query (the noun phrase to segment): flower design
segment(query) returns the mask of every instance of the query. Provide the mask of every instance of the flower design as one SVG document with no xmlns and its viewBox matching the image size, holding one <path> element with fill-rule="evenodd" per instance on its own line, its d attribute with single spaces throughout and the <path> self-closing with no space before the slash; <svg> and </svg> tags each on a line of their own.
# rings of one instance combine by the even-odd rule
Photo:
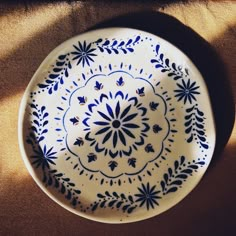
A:
<svg viewBox="0 0 236 236">
<path fill-rule="evenodd" d="M 134 113 L 130 114 L 129 112 L 131 108 L 131 105 L 127 106 L 121 113 L 120 104 L 120 102 L 118 101 L 115 108 L 114 112 L 111 107 L 107 104 L 106 103 L 107 112 L 106 114 L 100 111 L 98 111 L 99 114 L 103 120 L 94 122 L 94 124 L 103 127 L 94 134 L 97 135 L 105 134 L 105 135 L 102 141 L 103 144 L 109 140 L 112 136 L 113 147 L 116 148 L 117 143 L 119 139 L 123 145 L 126 145 L 126 135 L 134 139 L 135 137 L 134 132 L 133 134 L 132 129 L 136 129 L 140 127 L 140 126 L 134 123 L 132 123 L 132 121 L 138 114 L 139 113 Z"/>
<path fill-rule="evenodd" d="M 35 165 L 37 169 L 40 166 L 42 166 L 43 171 L 44 170 L 46 166 L 46 168 L 50 168 L 49 165 L 49 163 L 55 165 L 54 159 L 57 159 L 56 155 L 55 157 L 56 152 L 53 152 L 53 147 L 48 150 L 47 149 L 45 144 L 43 149 L 39 146 L 38 145 L 38 150 L 34 149 L 34 153 L 36 154 L 30 157 L 35 160 L 31 163 L 34 165 Z"/>
<path fill-rule="evenodd" d="M 91 44 L 92 45 L 90 42 L 87 46 L 86 41 L 83 42 L 85 43 L 78 42 L 78 46 L 74 45 L 72 46 L 77 50 L 70 53 L 74 55 L 76 55 L 71 59 L 76 60 L 78 59 L 77 65 L 79 65 L 81 62 L 83 67 L 87 64 L 89 67 L 90 65 L 90 61 L 94 62 L 93 58 L 91 57 L 97 56 L 97 55 L 93 53 L 96 49 L 97 48 L 91 48 Z"/>
<path fill-rule="evenodd" d="M 103 175 L 109 178 L 117 178 L 123 175 L 135 175 L 142 172 L 149 163 L 158 158 L 162 153 L 165 139 L 167 138 L 170 131 L 170 126 L 166 114 L 166 109 L 167 105 L 164 99 L 152 89 L 146 80 L 119 71 L 106 75 L 100 75 L 93 76 L 86 82 L 86 86 L 79 87 L 71 94 L 69 106 L 63 118 L 64 127 L 67 134 L 66 139 L 67 148 L 70 153 L 78 158 L 82 167 L 91 172 L 99 172 Z M 88 91 L 95 91 L 89 95 Z M 140 96 L 145 93 L 146 92 L 145 96 Z M 112 86 L 105 86 L 108 84 Z"/>
<path fill-rule="evenodd" d="M 145 203 L 146 205 L 147 211 L 148 209 L 149 211 L 150 205 L 153 210 L 155 206 L 155 205 L 159 205 L 159 202 L 158 204 L 157 199 L 161 199 L 161 197 L 157 195 L 161 192 L 159 191 L 155 191 L 156 185 L 150 188 L 150 186 L 148 182 L 147 185 L 142 184 L 142 188 L 138 188 L 138 189 L 140 193 L 134 195 L 137 197 L 136 202 L 140 202 L 139 208 L 140 207 L 142 207 Z"/>
<path fill-rule="evenodd" d="M 111 92 L 109 95 L 101 94 L 100 98 L 93 101 L 95 102 L 88 105 L 89 111 L 83 121 L 85 128 L 84 130 L 91 130 L 86 134 L 85 139 L 90 142 L 91 142 L 90 146 L 94 146 L 96 152 L 104 152 L 105 157 L 108 153 L 113 159 L 118 156 L 122 157 L 123 155 L 130 156 L 133 150 L 133 149 L 137 150 L 137 146 L 142 146 L 144 143 L 144 138 L 148 136 L 145 134 L 150 128 L 148 123 L 146 121 L 150 119 L 145 116 L 147 112 L 147 108 L 143 107 L 142 103 L 138 103 L 138 101 L 136 97 L 129 98 L 128 94 L 124 94 L 120 90 L 114 96 Z M 92 131 L 90 127 L 97 132 L 90 132 Z M 106 98 L 107 102 L 105 104 L 104 102 Z M 101 105 L 104 108 L 100 108 Z M 98 114 L 95 117 L 94 114 Z M 110 105 L 110 103 L 115 105 Z"/>
<path fill-rule="evenodd" d="M 187 84 L 182 78 L 182 84 L 178 83 L 177 82 L 177 87 L 178 85 L 179 89 L 173 91 L 176 93 L 175 97 L 177 97 L 179 101 L 183 99 L 184 101 L 184 103 L 185 105 L 188 100 L 191 105 L 193 100 L 197 101 L 196 100 L 195 95 L 199 94 L 201 93 L 196 90 L 200 87 L 199 86 L 195 86 L 196 84 L 196 82 L 190 83 L 190 79 L 188 79 Z"/>
</svg>

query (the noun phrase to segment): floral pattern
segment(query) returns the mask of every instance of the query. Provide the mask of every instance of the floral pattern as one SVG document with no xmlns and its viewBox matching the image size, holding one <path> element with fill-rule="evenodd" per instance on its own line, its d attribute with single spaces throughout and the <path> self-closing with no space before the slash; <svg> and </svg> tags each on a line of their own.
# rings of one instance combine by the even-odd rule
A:
<svg viewBox="0 0 236 236">
<path fill-rule="evenodd" d="M 50 168 L 49 164 L 51 164 L 55 165 L 57 164 L 53 161 L 58 158 L 55 156 L 56 152 L 53 152 L 53 147 L 48 150 L 47 149 L 46 145 L 45 144 L 43 148 L 40 147 L 42 146 L 38 146 L 38 150 L 34 149 L 34 155 L 30 156 L 33 160 L 32 163 L 37 169 L 40 165 L 44 171 L 45 168 Z"/>
<path fill-rule="evenodd" d="M 76 60 L 77 60 L 77 65 L 82 64 L 83 68 L 86 65 L 90 66 L 90 62 L 94 62 L 94 61 L 93 57 L 98 56 L 94 53 L 93 53 L 96 49 L 97 48 L 92 48 L 92 44 L 91 43 L 87 44 L 85 40 L 83 43 L 79 42 L 78 41 L 78 45 L 73 45 L 73 47 L 77 50 L 70 53 L 74 55 L 76 55 L 71 59 Z"/>
<path fill-rule="evenodd" d="M 141 206 L 146 205 L 147 210 L 149 210 L 150 206 L 153 210 L 155 206 L 155 205 L 159 205 L 157 199 L 161 199 L 161 197 L 157 195 L 160 194 L 161 191 L 156 191 L 156 187 L 155 185 L 150 188 L 150 184 L 148 182 L 147 185 L 142 184 L 142 185 L 141 189 L 140 186 L 138 189 L 140 193 L 134 195 L 138 198 L 137 199 L 136 202 L 140 202 L 140 205 L 138 206 L 143 207 Z"/>
<path fill-rule="evenodd" d="M 98 111 L 99 114 L 103 120 L 94 122 L 94 124 L 103 127 L 95 133 L 95 135 L 99 135 L 103 134 L 105 135 L 102 141 L 103 144 L 109 140 L 112 136 L 112 139 L 113 147 L 116 148 L 119 139 L 123 145 L 127 145 L 126 136 L 133 138 L 134 140 L 135 138 L 135 134 L 131 131 L 134 129 L 140 128 L 140 126 L 134 123 L 132 123 L 132 121 L 138 114 L 139 113 L 134 113 L 130 114 L 129 112 L 131 108 L 131 105 L 127 106 L 121 113 L 120 102 L 118 101 L 115 108 L 115 112 L 108 103 L 106 106 L 107 110 L 107 114 L 104 113 L 100 111 Z M 149 129 L 149 125 L 145 122 L 146 128 L 147 131 Z"/>
<path fill-rule="evenodd" d="M 188 101 L 191 105 L 194 99 L 196 102 L 196 100 L 195 96 L 201 93 L 198 91 L 197 91 L 199 88 L 199 86 L 196 86 L 196 82 L 190 82 L 190 78 L 186 83 L 182 78 L 182 84 L 178 83 L 177 82 L 178 89 L 174 90 L 175 94 L 176 93 L 175 97 L 178 98 L 178 101 L 184 100 L 183 101 L 185 105 Z"/>
<path fill-rule="evenodd" d="M 213 147 L 211 140 L 207 135 L 208 125 L 211 129 L 211 116 L 199 102 L 198 98 L 204 96 L 204 88 L 200 88 L 201 82 L 194 79 L 194 71 L 177 64 L 169 59 L 165 53 L 161 51 L 161 41 L 149 44 L 153 58 L 146 61 L 149 65 L 146 69 L 143 65 L 131 64 L 130 59 L 139 54 L 143 43 L 154 40 L 150 35 L 143 37 L 141 33 L 136 33 L 131 37 L 127 35 L 117 39 L 109 36 L 99 39 L 90 37 L 90 40 L 76 40 L 59 54 L 55 58 L 55 62 L 47 71 L 43 79 L 37 81 L 37 86 L 32 87 L 25 115 L 29 114 L 24 124 L 25 143 L 31 145 L 31 149 L 26 150 L 29 162 L 34 167 L 37 174 L 46 188 L 52 188 L 54 192 L 62 194 L 69 207 L 77 208 L 76 212 L 88 212 L 96 217 L 103 212 L 113 211 L 114 215 L 123 220 L 129 214 L 134 214 L 137 219 L 145 210 L 148 216 L 165 202 L 166 195 L 175 197 L 175 192 L 181 193 L 186 181 L 194 176 L 203 166 L 208 164 L 207 158 Z M 179 144 L 176 140 L 176 132 L 182 139 L 184 148 L 176 153 L 171 151 Z M 189 145 L 198 148 L 198 157 L 188 155 Z M 84 201 L 91 186 L 100 186 L 98 190 L 92 191 L 90 201 Z M 75 178 L 83 175 L 85 182 L 81 182 Z M 175 124 L 177 120 L 180 127 L 180 133 Z M 61 102 L 56 103 L 55 97 Z M 48 105 L 44 105 L 47 98 Z M 124 188 L 120 192 L 122 184 Z"/>
</svg>

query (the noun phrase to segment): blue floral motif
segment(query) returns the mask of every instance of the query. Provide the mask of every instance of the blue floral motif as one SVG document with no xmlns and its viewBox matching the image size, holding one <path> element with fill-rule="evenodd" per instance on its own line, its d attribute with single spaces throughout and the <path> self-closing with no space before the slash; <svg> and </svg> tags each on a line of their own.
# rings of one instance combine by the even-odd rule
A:
<svg viewBox="0 0 236 236">
<path fill-rule="evenodd" d="M 74 143 L 74 145 L 76 145 L 80 146 L 84 145 L 84 141 L 83 138 L 79 137 L 79 139 L 78 137 Z"/>
<path fill-rule="evenodd" d="M 120 105 L 119 101 L 118 101 L 115 108 L 114 112 L 111 107 L 107 104 L 106 103 L 107 112 L 106 114 L 100 111 L 98 111 L 99 115 L 104 119 L 101 121 L 94 122 L 94 124 L 103 127 L 97 131 L 95 135 L 105 134 L 105 136 L 102 142 L 103 144 L 109 140 L 112 136 L 113 145 L 114 149 L 116 147 L 118 139 L 125 145 L 126 145 L 126 135 L 132 138 L 136 138 L 135 137 L 134 133 L 132 133 L 132 129 L 135 129 L 140 127 L 141 126 L 134 124 L 136 123 L 132 123 L 132 121 L 138 114 L 139 113 L 134 113 L 130 114 L 129 112 L 131 108 L 131 105 L 127 106 L 122 113 L 120 109 Z"/>
<path fill-rule="evenodd" d="M 119 86 L 123 86 L 124 85 L 124 81 L 123 77 L 121 77 L 116 81 L 116 85 Z"/>
<path fill-rule="evenodd" d="M 200 87 L 199 86 L 195 86 L 196 84 L 196 82 L 191 83 L 189 78 L 187 82 L 187 84 L 182 78 L 182 84 L 178 83 L 177 82 L 177 87 L 178 85 L 179 89 L 173 91 L 177 94 L 174 96 L 178 98 L 178 101 L 184 100 L 184 104 L 186 104 L 187 100 L 191 105 L 193 100 L 197 101 L 196 100 L 195 95 L 197 95 L 201 93 L 196 90 Z"/>
<path fill-rule="evenodd" d="M 46 168 L 50 169 L 49 164 L 51 164 L 55 165 L 55 162 L 53 160 L 57 159 L 56 155 L 55 157 L 56 152 L 53 152 L 53 147 L 48 150 L 47 149 L 46 145 L 45 144 L 43 150 L 40 145 L 39 147 L 38 145 L 38 150 L 35 149 L 33 150 L 35 154 L 30 157 L 35 160 L 32 163 L 37 169 L 40 165 L 44 171 L 45 167 Z"/>
<path fill-rule="evenodd" d="M 136 97 L 129 98 L 127 93 L 125 96 L 120 90 L 114 97 L 110 92 L 109 96 L 105 94 L 101 94 L 100 99 L 88 105 L 88 108 L 91 113 L 87 113 L 88 117 L 84 117 L 83 124 L 86 126 L 85 131 L 90 130 L 89 125 L 97 126 L 96 133 L 92 135 L 91 131 L 86 134 L 85 139 L 90 142 L 91 142 L 91 146 L 95 146 L 95 150 L 98 152 L 104 152 L 105 156 L 109 153 L 112 158 L 123 155 L 130 156 L 134 147 L 137 151 L 137 146 L 140 146 L 144 144 L 144 139 L 146 136 L 145 132 L 147 132 L 150 128 L 147 122 L 148 118 L 146 117 L 147 109 L 137 102 L 138 101 Z M 100 106 L 105 99 L 107 99 L 108 103 L 105 104 L 106 110 L 104 111 L 97 110 L 97 114 L 101 118 L 96 120 L 89 123 L 94 107 Z M 109 105 L 109 98 L 111 101 L 117 97 L 117 95 L 128 102 L 127 106 L 121 109 L 120 100 L 116 101 L 114 106 Z M 137 121 L 135 120 L 138 115 L 141 116 L 142 123 L 135 124 Z M 112 147 L 113 151 L 103 145 L 108 143 L 111 142 Z M 124 146 L 118 149 L 120 150 L 116 150 L 118 142 L 119 142 Z M 130 144 L 126 139 L 132 139 L 134 143 Z M 141 131 L 137 137 L 137 132 L 133 132 L 138 129 L 143 131 Z"/>
<path fill-rule="evenodd" d="M 81 62 L 83 67 L 86 65 L 90 66 L 90 62 L 94 62 L 94 61 L 92 57 L 98 56 L 97 55 L 93 53 L 96 49 L 97 48 L 91 48 L 91 45 L 93 44 L 89 43 L 88 46 L 85 40 L 83 43 L 83 44 L 80 42 L 78 42 L 78 46 L 74 45 L 72 46 L 77 50 L 70 53 L 76 56 L 73 57 L 73 60 L 78 60 L 77 63 L 78 66 Z"/>
<path fill-rule="evenodd" d="M 154 209 L 155 205 L 159 205 L 157 199 L 162 199 L 160 198 L 162 197 L 158 196 L 160 192 L 155 190 L 156 186 L 156 185 L 150 188 L 150 184 L 148 182 L 147 185 L 142 184 L 142 188 L 138 187 L 138 189 L 140 193 L 134 195 L 137 197 L 136 202 L 140 202 L 139 208 L 140 207 L 142 207 L 145 203 L 147 210 L 149 210 L 151 206 L 151 208 Z"/>
</svg>

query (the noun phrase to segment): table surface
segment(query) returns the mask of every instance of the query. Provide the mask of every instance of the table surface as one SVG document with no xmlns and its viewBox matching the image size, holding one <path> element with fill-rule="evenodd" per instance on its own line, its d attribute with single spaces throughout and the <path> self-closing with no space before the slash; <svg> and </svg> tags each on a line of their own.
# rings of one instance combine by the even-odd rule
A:
<svg viewBox="0 0 236 236">
<path fill-rule="evenodd" d="M 148 2 L 141 1 L 125 3 L 99 1 L 95 2 L 77 1 L 49 3 L 28 1 L 19 3 L 0 3 L 0 130 L 0 235 L 90 235 L 94 234 L 99 235 L 149 235 L 232 235 L 236 230 L 235 216 L 236 212 L 236 127 L 233 123 L 235 119 L 235 104 L 231 95 L 236 96 L 236 3 L 232 1 L 194 1 L 188 2 L 170 1 L 165 5 L 164 1 Z M 212 163 L 204 177 L 197 187 L 182 201 L 174 207 L 162 214 L 151 219 L 131 224 L 115 225 L 98 223 L 84 219 L 67 211 L 48 198 L 39 188 L 28 173 L 20 156 L 17 138 L 17 122 L 19 105 L 24 91 L 36 69 L 50 51 L 67 39 L 94 27 L 115 26 L 119 25 L 143 29 L 156 33 L 170 41 L 184 51 L 196 64 L 203 74 L 211 94 L 217 129 L 217 144 Z"/>
</svg>

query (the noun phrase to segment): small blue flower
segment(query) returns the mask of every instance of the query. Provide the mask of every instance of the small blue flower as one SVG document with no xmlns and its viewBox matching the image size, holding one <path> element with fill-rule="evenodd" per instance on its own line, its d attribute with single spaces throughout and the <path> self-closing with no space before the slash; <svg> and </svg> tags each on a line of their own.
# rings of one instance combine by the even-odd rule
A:
<svg viewBox="0 0 236 236">
<path fill-rule="evenodd" d="M 98 82 L 97 80 L 96 83 L 94 87 L 95 90 L 101 90 L 103 88 L 103 84 Z"/>
<path fill-rule="evenodd" d="M 79 117 L 73 117 L 75 118 L 71 118 L 70 120 L 73 124 L 74 125 L 78 125 L 79 123 Z"/>
<path fill-rule="evenodd" d="M 84 105 L 86 103 L 87 99 L 85 96 L 81 96 L 83 97 L 77 97 L 79 101 L 80 106 L 81 105 Z"/>
<path fill-rule="evenodd" d="M 115 161 L 110 161 L 108 164 L 111 170 L 113 171 L 118 165 L 119 164 Z"/>
<path fill-rule="evenodd" d="M 35 165 L 37 169 L 40 166 L 42 166 L 42 168 L 44 171 L 45 167 L 49 169 L 49 163 L 55 165 L 54 159 L 57 159 L 56 155 L 55 157 L 56 152 L 52 152 L 53 148 L 53 147 L 48 150 L 47 149 L 45 144 L 43 150 L 40 145 L 38 148 L 38 150 L 35 149 L 34 151 L 35 155 L 31 156 L 31 158 L 36 159 L 31 163 L 34 165 Z"/>
<path fill-rule="evenodd" d="M 159 133 L 162 129 L 159 125 L 155 124 L 153 127 L 153 132 L 155 133 Z"/>
<path fill-rule="evenodd" d="M 87 156 L 88 158 L 88 162 L 92 162 L 97 160 L 97 156 L 93 153 L 89 153 Z"/>
<path fill-rule="evenodd" d="M 90 42 L 87 46 L 86 41 L 84 41 L 83 46 L 81 42 L 78 42 L 78 46 L 74 45 L 72 46 L 77 50 L 73 52 L 70 54 L 76 55 L 71 59 L 76 60 L 78 59 L 77 65 L 81 63 L 82 63 L 83 68 L 84 67 L 86 63 L 89 67 L 90 65 L 90 61 L 94 62 L 93 58 L 91 57 L 98 56 L 95 54 L 91 52 L 93 52 L 97 49 L 95 48 L 91 48 L 91 44 L 92 45 Z"/>
<path fill-rule="evenodd" d="M 148 154 L 150 152 L 154 152 L 154 151 L 153 147 L 150 143 L 146 145 L 145 150 Z"/>
<path fill-rule="evenodd" d="M 79 139 L 78 137 L 74 143 L 74 145 L 83 146 L 84 142 L 83 138 L 79 137 Z"/>
<path fill-rule="evenodd" d="M 183 99 L 185 105 L 188 100 L 191 105 L 193 100 L 197 101 L 196 100 L 195 95 L 197 95 L 201 93 L 196 90 L 199 89 L 199 86 L 195 86 L 196 84 L 196 82 L 190 83 L 190 79 L 188 79 L 187 84 L 182 78 L 182 84 L 178 83 L 177 82 L 177 87 L 178 85 L 179 89 L 173 91 L 176 93 L 175 97 L 178 98 L 178 102 L 179 101 Z"/>
<path fill-rule="evenodd" d="M 128 160 L 128 164 L 133 167 L 135 168 L 136 166 L 136 158 L 129 158 Z"/>
<path fill-rule="evenodd" d="M 144 87 L 141 88 L 136 90 L 136 92 L 140 97 L 145 96 Z"/>
<path fill-rule="evenodd" d="M 149 106 L 152 111 L 155 111 L 159 105 L 159 103 L 151 102 L 150 102 Z"/>
<path fill-rule="evenodd" d="M 116 81 L 116 85 L 119 86 L 123 86 L 124 84 L 124 82 L 123 77 L 120 77 L 119 80 Z"/>
<path fill-rule="evenodd" d="M 148 182 L 147 185 L 142 184 L 142 188 L 138 188 L 138 189 L 140 193 L 134 195 L 137 197 L 137 198 L 135 202 L 140 202 L 140 205 L 138 206 L 142 207 L 145 204 L 148 211 L 150 207 L 150 205 L 153 210 L 155 206 L 155 205 L 159 205 L 159 202 L 158 204 L 157 199 L 161 199 L 161 197 L 157 195 L 161 192 L 159 191 L 155 191 L 156 185 L 150 188 L 150 186 Z"/>
</svg>

